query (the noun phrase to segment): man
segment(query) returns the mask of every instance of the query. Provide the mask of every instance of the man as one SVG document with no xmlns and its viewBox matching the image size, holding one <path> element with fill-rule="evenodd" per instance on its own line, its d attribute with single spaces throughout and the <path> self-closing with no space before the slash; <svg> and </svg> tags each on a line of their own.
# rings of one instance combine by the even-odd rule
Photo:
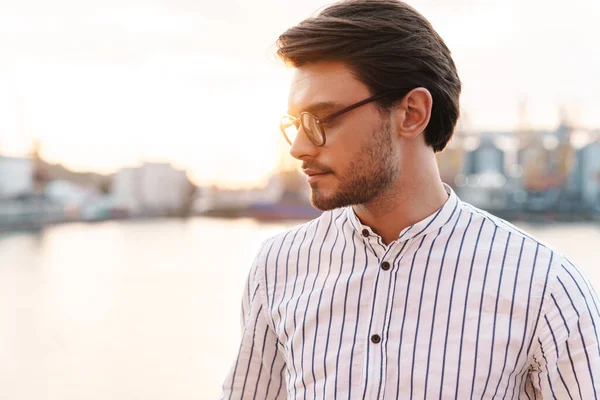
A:
<svg viewBox="0 0 600 400">
<path fill-rule="evenodd" d="M 468 399 L 596 399 L 600 389 L 599 301 L 587 278 L 567 258 L 510 224 L 459 200 L 450 188 L 441 182 L 434 153 L 443 150 L 451 137 L 458 117 L 461 85 L 448 48 L 423 16 L 397 0 L 350 0 L 333 5 L 280 35 L 278 55 L 295 69 L 289 96 L 289 115 L 283 118 L 280 126 L 291 146 L 291 155 L 301 161 L 311 189 L 311 204 L 325 212 L 319 218 L 264 242 L 249 274 L 242 305 L 244 328 L 239 353 L 224 384 L 223 399 L 408 399 L 413 398 Z"/>
</svg>

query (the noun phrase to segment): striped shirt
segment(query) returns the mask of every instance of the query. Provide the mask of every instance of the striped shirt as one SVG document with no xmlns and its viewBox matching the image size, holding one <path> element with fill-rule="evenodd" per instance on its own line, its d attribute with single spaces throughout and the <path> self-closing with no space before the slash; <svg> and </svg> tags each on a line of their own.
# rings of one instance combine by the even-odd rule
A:
<svg viewBox="0 0 600 400">
<path fill-rule="evenodd" d="M 586 276 L 563 255 L 505 221 L 461 201 L 447 185 L 448 201 L 434 214 L 402 231 L 397 240 L 386 246 L 378 235 L 361 223 L 350 206 L 323 213 L 319 218 L 265 241 L 249 273 L 242 302 L 243 331 L 238 354 L 223 385 L 222 399 L 455 399 L 597 399 L 600 388 L 600 301 Z"/>
</svg>

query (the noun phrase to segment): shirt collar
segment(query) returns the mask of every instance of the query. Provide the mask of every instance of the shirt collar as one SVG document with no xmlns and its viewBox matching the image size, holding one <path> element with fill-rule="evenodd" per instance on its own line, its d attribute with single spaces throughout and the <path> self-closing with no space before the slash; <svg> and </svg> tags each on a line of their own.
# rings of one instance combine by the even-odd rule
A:
<svg viewBox="0 0 600 400">
<path fill-rule="evenodd" d="M 449 196 L 446 202 L 442 207 L 432 214 L 424 219 L 402 230 L 399 236 L 399 241 L 403 241 L 420 237 L 437 230 L 448 223 L 456 213 L 458 209 L 460 201 L 458 197 L 454 192 L 451 187 L 444 183 L 443 185 Z M 351 206 L 346 207 L 347 217 L 350 221 L 352 225 L 358 232 L 362 236 L 371 236 L 376 237 L 378 236 L 369 226 L 362 224 Z"/>
</svg>

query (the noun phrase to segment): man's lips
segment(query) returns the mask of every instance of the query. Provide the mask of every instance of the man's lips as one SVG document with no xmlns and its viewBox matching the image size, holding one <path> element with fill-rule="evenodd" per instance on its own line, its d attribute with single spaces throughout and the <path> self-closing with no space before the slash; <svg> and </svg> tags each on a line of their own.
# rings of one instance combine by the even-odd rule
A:
<svg viewBox="0 0 600 400">
<path fill-rule="evenodd" d="M 312 177 L 310 176 L 323 175 L 328 173 L 330 172 L 317 170 L 311 169 L 303 169 L 303 171 L 307 176 Z"/>
<path fill-rule="evenodd" d="M 303 169 L 303 171 L 307 176 L 307 182 L 312 184 L 327 176 L 327 175 L 331 173 L 326 171 L 321 170 L 309 169 Z"/>
</svg>

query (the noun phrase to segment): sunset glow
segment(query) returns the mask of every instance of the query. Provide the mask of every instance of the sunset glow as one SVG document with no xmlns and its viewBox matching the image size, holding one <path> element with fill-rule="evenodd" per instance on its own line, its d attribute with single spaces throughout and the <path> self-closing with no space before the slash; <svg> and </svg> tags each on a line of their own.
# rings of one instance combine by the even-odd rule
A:
<svg viewBox="0 0 600 400">
<path fill-rule="evenodd" d="M 0 29 L 3 51 L 0 57 L 0 152 L 11 155 L 28 153 L 33 139 L 41 139 L 43 157 L 52 162 L 61 162 L 73 169 L 107 172 L 145 160 L 166 160 L 188 170 L 192 179 L 198 184 L 218 184 L 231 187 L 261 184 L 278 165 L 284 141 L 278 129 L 279 118 L 287 108 L 288 71 L 273 56 L 273 44 L 279 33 L 329 2 L 322 1 L 280 2 L 273 0 L 224 6 L 203 2 L 199 5 L 177 1 L 152 7 L 130 0 L 117 2 L 53 3 L 52 8 L 40 0 L 9 5 L 8 1 L 0 4 Z M 566 9 L 561 4 L 515 1 L 458 3 L 433 1 L 409 2 L 428 17 L 452 50 L 464 86 L 462 104 L 472 129 L 512 129 L 518 124 L 517 102 L 527 100 L 531 125 L 552 128 L 558 121 L 558 106 L 565 104 L 581 126 L 600 127 L 599 94 L 600 46 L 596 26 L 600 16 L 599 2 L 577 0 Z M 538 14 L 542 3 L 544 19 Z"/>
</svg>

